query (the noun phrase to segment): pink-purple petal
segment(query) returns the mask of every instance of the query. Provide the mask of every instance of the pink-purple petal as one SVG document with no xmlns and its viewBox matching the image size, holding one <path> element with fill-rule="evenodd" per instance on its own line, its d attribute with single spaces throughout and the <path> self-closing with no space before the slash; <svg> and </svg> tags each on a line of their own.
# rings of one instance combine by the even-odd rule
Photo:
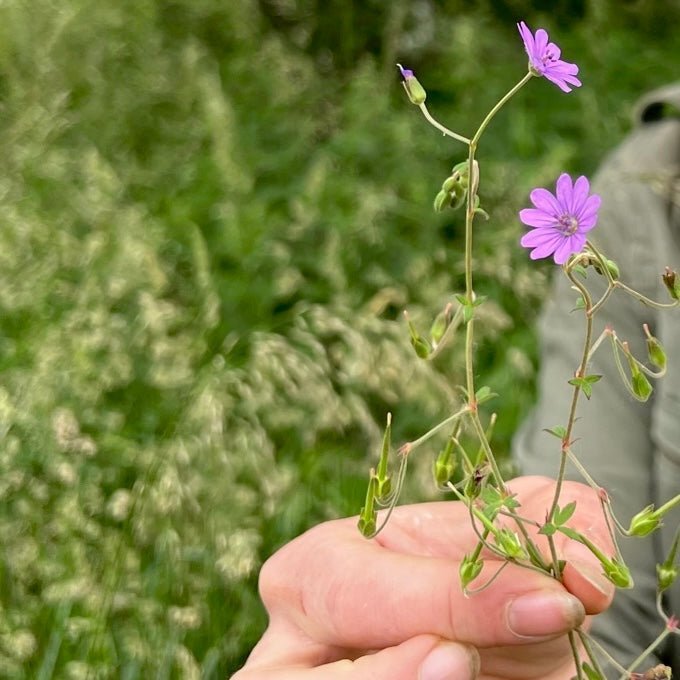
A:
<svg viewBox="0 0 680 680">
<path fill-rule="evenodd" d="M 555 263 L 561 265 L 567 261 L 571 255 L 580 251 L 585 243 L 585 237 L 579 234 L 574 234 L 574 235 L 564 240 L 555 251 L 554 256 Z"/>
<path fill-rule="evenodd" d="M 556 223 L 556 217 L 543 211 L 544 210 L 528 208 L 520 211 L 519 215 L 522 222 L 526 225 L 537 228 L 553 228 Z"/>
<path fill-rule="evenodd" d="M 597 219 L 597 213 L 601 205 L 601 198 L 599 195 L 595 194 L 587 198 L 581 210 L 575 214 L 575 216 L 580 224 L 584 224 Z"/>
<path fill-rule="evenodd" d="M 553 214 L 556 218 L 561 213 L 562 209 L 554 195 L 544 188 L 536 188 L 530 192 L 530 199 L 533 205 L 538 209 L 550 214 Z"/>
<path fill-rule="evenodd" d="M 565 213 L 570 211 L 573 192 L 573 186 L 571 177 L 566 173 L 562 173 L 559 177 L 556 184 L 556 196 L 558 204 L 559 204 L 561 213 Z"/>
<path fill-rule="evenodd" d="M 545 52 L 548 45 L 549 38 L 547 32 L 543 29 L 538 29 L 535 34 L 535 48 L 536 56 L 540 59 Z"/>
<path fill-rule="evenodd" d="M 532 230 L 523 235 L 520 242 L 523 247 L 531 248 L 542 247 L 546 246 L 551 248 L 551 252 L 557 247 L 564 237 L 554 230 L 544 230 Z"/>
<path fill-rule="evenodd" d="M 572 199 L 569 212 L 577 217 L 583 208 L 587 198 L 590 186 L 588 179 L 584 176 L 580 176 L 574 183 L 572 195 Z"/>
</svg>

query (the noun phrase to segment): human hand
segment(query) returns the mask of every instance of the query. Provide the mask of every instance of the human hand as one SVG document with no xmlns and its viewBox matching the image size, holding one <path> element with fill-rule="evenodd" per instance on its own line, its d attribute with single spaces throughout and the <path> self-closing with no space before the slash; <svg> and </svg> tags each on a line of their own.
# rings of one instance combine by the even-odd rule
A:
<svg viewBox="0 0 680 680">
<path fill-rule="evenodd" d="M 385 529 L 372 542 L 362 538 L 356 528 L 356 518 L 322 523 L 285 546 L 264 564 L 260 578 L 260 590 L 271 624 L 234 680 L 416 680 L 478 679 L 483 680 L 567 680 L 574 675 L 573 659 L 565 633 L 583 623 L 586 614 L 597 614 L 609 606 L 614 589 L 602 575 L 598 561 L 582 545 L 555 534 L 559 555 L 568 560 L 562 584 L 544 575 L 509 563 L 490 587 L 470 597 L 463 596 L 458 577 L 459 561 L 478 544 L 465 505 L 451 501 L 397 507 Z M 565 482 L 560 502 L 577 501 L 577 509 L 569 525 L 587 535 L 608 554 L 612 548 L 596 492 L 581 484 Z M 520 477 L 507 484 L 521 502 L 520 514 L 542 524 L 554 490 L 554 481 L 543 477 Z M 485 555 L 485 568 L 476 584 L 483 582 L 501 565 L 498 557 Z M 534 537 L 540 545 L 544 537 Z"/>
</svg>

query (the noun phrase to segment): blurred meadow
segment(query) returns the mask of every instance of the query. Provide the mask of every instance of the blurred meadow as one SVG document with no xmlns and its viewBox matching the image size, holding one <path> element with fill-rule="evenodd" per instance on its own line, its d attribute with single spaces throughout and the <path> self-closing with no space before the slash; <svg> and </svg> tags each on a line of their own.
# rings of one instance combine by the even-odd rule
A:
<svg viewBox="0 0 680 680">
<path fill-rule="evenodd" d="M 387 411 L 393 412 L 395 443 L 417 436 L 448 414 L 456 401 L 462 349 L 456 345 L 435 362 L 420 362 L 411 349 L 402 315 L 405 308 L 422 331 L 461 287 L 462 214 L 432 212 L 433 195 L 465 150 L 432 129 L 402 93 L 395 62 L 412 67 L 428 91 L 430 111 L 451 128 L 470 136 L 485 113 L 526 71 L 526 57 L 514 23 L 548 28 L 569 61 L 579 62 L 584 87 L 569 95 L 536 78 L 494 122 L 480 146 L 481 198 L 492 220 L 478 223 L 476 261 L 479 292 L 487 295 L 478 347 L 480 382 L 499 392 L 495 446 L 506 453 L 512 433 L 531 405 L 536 356 L 532 323 L 544 297 L 551 266 L 531 263 L 517 243 L 522 228 L 515 216 L 532 186 L 552 185 L 559 172 L 590 173 L 629 127 L 632 104 L 642 91 L 678 78 L 680 6 L 676 0 L 481 0 L 473 4 L 462 0 L 1 0 L 0 7 L 0 678 L 158 678 L 223 678 L 238 669 L 267 623 L 256 588 L 259 565 L 280 545 L 320 520 L 358 512 Z M 430 472 L 433 451 L 421 450 L 404 498 L 435 498 Z"/>
</svg>

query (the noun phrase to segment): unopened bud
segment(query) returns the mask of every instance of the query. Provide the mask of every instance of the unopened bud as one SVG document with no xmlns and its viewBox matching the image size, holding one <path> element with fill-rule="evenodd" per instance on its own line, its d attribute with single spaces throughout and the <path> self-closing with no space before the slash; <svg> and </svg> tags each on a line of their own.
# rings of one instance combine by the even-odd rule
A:
<svg viewBox="0 0 680 680">
<path fill-rule="evenodd" d="M 660 593 L 666 590 L 674 583 L 678 576 L 678 567 L 675 565 L 668 565 L 664 563 L 656 566 L 657 576 L 657 588 Z"/>
<path fill-rule="evenodd" d="M 517 534 L 507 529 L 501 529 L 495 537 L 496 544 L 506 555 L 509 559 L 528 559 L 528 554 L 521 543 Z"/>
<path fill-rule="evenodd" d="M 360 517 L 358 521 L 358 528 L 363 537 L 370 538 L 375 534 L 377 527 L 376 521 L 377 517 L 377 513 L 374 511 L 370 514 L 366 516 L 366 509 L 362 508 Z"/>
<path fill-rule="evenodd" d="M 445 208 L 449 206 L 451 202 L 451 194 L 443 189 L 439 191 L 434 200 L 434 210 L 437 212 L 442 212 Z"/>
<path fill-rule="evenodd" d="M 655 515 L 654 505 L 648 505 L 631 519 L 630 526 L 628 530 L 628 533 L 633 536 L 643 537 L 651 533 L 658 528 L 661 524 L 659 517 Z"/>
<path fill-rule="evenodd" d="M 464 494 L 467 499 L 476 499 L 480 494 L 488 473 L 488 468 L 484 466 L 478 466 L 468 478 L 464 487 Z"/>
<path fill-rule="evenodd" d="M 403 68 L 400 64 L 397 64 L 403 78 L 402 84 L 411 102 L 416 105 L 420 105 L 424 103 L 427 95 L 425 90 L 415 77 L 412 70 Z"/>
<path fill-rule="evenodd" d="M 620 272 L 617 263 L 612 260 L 605 258 L 603 258 L 605 265 L 610 276 L 615 280 L 620 277 Z M 590 257 L 590 263 L 598 274 L 605 275 L 601 265 L 600 260 L 595 257 Z"/>
<path fill-rule="evenodd" d="M 459 573 L 462 587 L 465 588 L 473 581 L 477 578 L 483 567 L 483 560 L 476 559 L 469 555 L 465 555 L 460 564 Z"/>
<path fill-rule="evenodd" d="M 445 447 L 440 451 L 434 464 L 434 475 L 437 485 L 442 486 L 446 484 L 452 477 L 456 466 L 456 460 L 453 454 L 454 444 L 454 439 L 450 437 Z"/>
<path fill-rule="evenodd" d="M 602 563 L 604 574 L 613 584 L 620 588 L 628 589 L 633 587 L 633 580 L 629 570 L 626 565 L 620 562 L 615 557 L 610 560 Z"/>
<path fill-rule="evenodd" d="M 680 282 L 678 279 L 677 272 L 666 267 L 662 277 L 663 282 L 667 289 L 672 299 L 676 300 L 680 300 Z"/>
</svg>

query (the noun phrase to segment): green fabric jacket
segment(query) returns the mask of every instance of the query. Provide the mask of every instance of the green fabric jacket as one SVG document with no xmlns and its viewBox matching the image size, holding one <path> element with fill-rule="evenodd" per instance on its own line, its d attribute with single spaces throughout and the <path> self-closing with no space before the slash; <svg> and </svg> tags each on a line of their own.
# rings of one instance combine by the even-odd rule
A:
<svg viewBox="0 0 680 680">
<path fill-rule="evenodd" d="M 607 489 L 613 500 L 615 512 L 625 526 L 632 515 L 650 503 L 658 505 L 680 492 L 680 308 L 658 311 L 645 306 L 618 290 L 596 317 L 595 338 L 608 323 L 621 338 L 628 340 L 636 356 L 644 360 L 646 354 L 642 324 L 646 323 L 663 344 L 668 356 L 668 374 L 655 385 L 654 395 L 645 405 L 637 402 L 627 392 L 617 374 L 608 343 L 599 347 L 589 371 L 605 375 L 594 387 L 592 399 L 580 405 L 573 450 L 598 483 Z M 666 265 L 680 272 L 680 83 L 655 91 L 643 99 L 637 108 L 635 129 L 604 163 L 593 183 L 593 190 L 603 197 L 598 225 L 590 235 L 594 243 L 620 266 L 621 280 L 652 299 L 670 301 L 660 277 Z M 554 438 L 541 430 L 566 423 L 572 389 L 567 383 L 579 363 L 584 335 L 582 312 L 570 312 L 577 297 L 564 276 L 558 276 L 541 320 L 542 359 L 537 407 L 515 440 L 515 456 L 524 474 L 556 475 L 559 454 Z M 680 508 L 667 518 L 663 530 L 645 538 L 622 539 L 621 548 L 636 581 L 633 591 L 618 591 L 612 609 L 596 619 L 593 630 L 600 641 L 624 664 L 630 663 L 663 628 L 655 609 L 655 564 L 664 560 L 680 522 Z M 673 635 L 657 657 L 646 662 L 638 671 L 664 661 L 680 676 L 680 637 Z M 680 616 L 680 579 L 665 597 L 665 610 Z M 600 277 L 589 269 L 588 284 L 592 291 L 603 290 Z M 581 479 L 575 469 L 570 469 L 569 478 Z"/>
</svg>

